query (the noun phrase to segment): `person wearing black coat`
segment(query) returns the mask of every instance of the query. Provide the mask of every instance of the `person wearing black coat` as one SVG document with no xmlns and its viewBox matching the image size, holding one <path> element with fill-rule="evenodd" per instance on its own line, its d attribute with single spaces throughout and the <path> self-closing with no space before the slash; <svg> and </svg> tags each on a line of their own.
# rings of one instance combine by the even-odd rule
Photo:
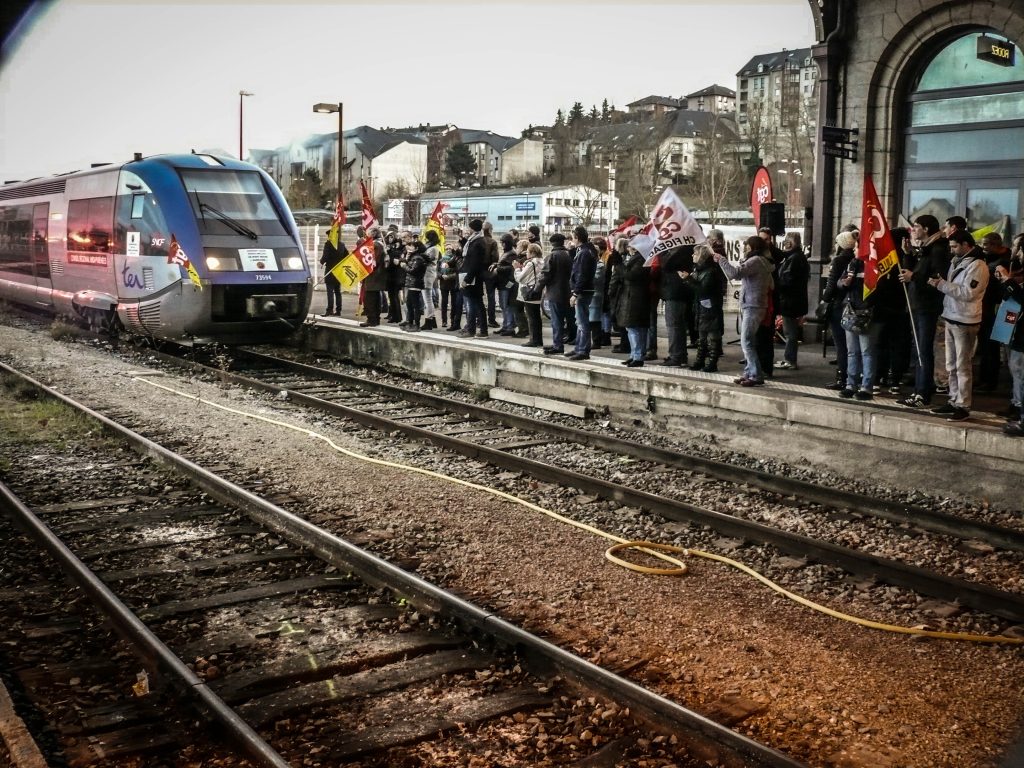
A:
<svg viewBox="0 0 1024 768">
<path fill-rule="evenodd" d="M 324 316 L 340 316 L 341 304 L 341 285 L 338 279 L 330 271 L 339 264 L 349 253 L 345 244 L 341 242 L 340 237 L 337 248 L 326 238 L 319 263 L 323 265 L 325 274 L 324 282 L 327 293 L 327 307 Z"/>
<path fill-rule="evenodd" d="M 570 311 L 570 283 L 573 261 L 565 247 L 565 236 L 559 232 L 550 236 L 549 241 L 553 247 L 541 271 L 541 284 L 546 294 L 552 334 L 552 345 L 544 348 L 544 354 L 556 354 L 564 352 L 564 338 L 568 316 Z"/>
<path fill-rule="evenodd" d="M 388 299 L 388 313 L 385 322 L 392 323 L 402 323 L 401 298 L 401 293 L 405 283 L 405 274 L 400 264 L 404 255 L 404 246 L 397 234 L 390 231 L 385 237 L 386 263 L 386 280 Z"/>
<path fill-rule="evenodd" d="M 1024 323 L 1021 319 L 1024 313 L 1019 311 L 1007 348 L 1007 359 L 1013 382 L 1012 400 L 1018 404 L 1017 418 L 1008 422 L 1003 428 L 1005 434 L 1015 437 L 1024 437 Z M 1011 272 L 1012 262 L 1009 268 L 1001 264 L 995 267 L 994 276 L 1001 288 L 1003 300 L 1013 299 L 1024 307 L 1024 287 L 1018 282 L 1020 276 L 1015 277 Z"/>
<path fill-rule="evenodd" d="M 698 245 L 693 252 L 695 260 L 693 277 L 698 339 L 696 359 L 689 369 L 712 373 L 718 371 L 717 362 L 721 354 L 722 347 L 721 340 L 724 333 L 724 322 L 723 301 L 727 285 L 727 281 L 723 272 L 714 261 L 712 248 L 705 245 Z"/>
<path fill-rule="evenodd" d="M 788 236 L 784 241 L 781 261 L 778 265 L 776 272 L 777 305 L 775 311 L 782 319 L 783 333 L 786 339 L 783 360 L 775 364 L 776 369 L 797 369 L 798 344 L 801 333 L 800 320 L 807 315 L 808 308 L 807 289 L 810 276 L 810 268 L 799 242 Z"/>
<path fill-rule="evenodd" d="M 483 338 L 488 336 L 488 326 L 483 303 L 484 293 L 484 279 L 487 273 L 488 261 L 487 245 L 483 235 L 483 220 L 474 219 L 469 222 L 469 230 L 463 248 L 463 260 L 460 285 L 462 291 L 466 318 L 466 326 L 459 336 L 466 337 L 476 336 Z"/>
<path fill-rule="evenodd" d="M 829 389 L 840 390 L 846 389 L 848 356 L 845 331 L 841 324 L 843 305 L 847 289 L 840 283 L 855 255 L 854 250 L 857 244 L 856 236 L 849 232 L 840 232 L 836 239 L 837 252 L 831 261 L 826 285 L 821 298 L 828 304 L 827 315 L 830 333 L 835 347 L 837 368 L 835 382 L 825 386 Z"/>
<path fill-rule="evenodd" d="M 571 360 L 584 360 L 589 359 L 592 346 L 592 334 L 590 326 L 590 307 L 593 300 L 598 259 L 597 251 L 589 239 L 589 234 L 584 227 L 578 226 L 572 231 L 577 244 L 570 275 L 571 306 L 575 309 L 576 333 L 574 351 L 568 355 Z"/>
<path fill-rule="evenodd" d="M 606 268 L 607 276 L 605 304 L 606 312 L 610 315 L 612 329 L 618 337 L 617 345 L 611 347 L 612 353 L 628 353 L 630 349 L 625 327 L 618 324 L 616 317 L 616 308 L 622 288 L 622 278 L 627 252 L 628 237 L 618 237 L 610 254 Z"/>
<path fill-rule="evenodd" d="M 622 270 L 622 285 L 616 306 L 616 319 L 619 325 L 626 328 L 630 346 L 630 357 L 622 363 L 631 367 L 643 367 L 646 354 L 652 301 L 651 290 L 651 268 L 645 264 L 647 254 L 629 245 L 627 257 Z"/>
<path fill-rule="evenodd" d="M 514 276 L 516 253 L 514 249 L 515 243 L 514 238 L 508 232 L 500 238 L 502 253 L 497 263 L 490 268 L 494 275 L 502 317 L 501 327 L 497 335 L 514 336 L 516 320 L 513 305 L 518 292 Z"/>
<path fill-rule="evenodd" d="M 693 260 L 694 246 L 682 246 L 659 258 L 661 264 L 660 297 L 663 303 L 668 344 L 667 355 L 660 365 L 672 367 L 680 367 L 688 364 L 687 344 L 688 330 L 688 307 L 693 301 L 693 280 L 694 264 Z"/>
<path fill-rule="evenodd" d="M 425 258 L 426 245 L 418 240 L 414 240 L 406 246 L 406 256 L 402 266 L 406 274 L 406 281 L 405 285 L 407 309 L 407 322 L 403 329 L 407 331 L 419 331 L 423 308 L 422 297 L 422 292 L 424 288 L 424 278 L 427 268 L 427 262 Z"/>
<path fill-rule="evenodd" d="M 443 324 L 449 332 L 461 330 L 461 325 L 463 309 L 463 300 L 459 285 L 459 274 L 462 264 L 462 258 L 461 251 L 457 244 L 448 243 L 445 247 L 445 252 L 442 256 L 438 268 L 438 277 L 442 318 Z"/>
<path fill-rule="evenodd" d="M 948 274 L 950 259 L 948 240 L 943 237 L 936 217 L 926 214 L 918 217 L 913 228 L 914 238 L 921 246 L 915 259 L 908 259 L 908 268 L 901 269 L 899 279 L 908 286 L 918 358 L 913 395 L 898 401 L 902 405 L 916 409 L 930 403 L 935 390 L 935 341 L 939 320 L 942 314 L 944 295 L 928 283 L 929 278 L 939 277 L 943 278 Z"/>
</svg>

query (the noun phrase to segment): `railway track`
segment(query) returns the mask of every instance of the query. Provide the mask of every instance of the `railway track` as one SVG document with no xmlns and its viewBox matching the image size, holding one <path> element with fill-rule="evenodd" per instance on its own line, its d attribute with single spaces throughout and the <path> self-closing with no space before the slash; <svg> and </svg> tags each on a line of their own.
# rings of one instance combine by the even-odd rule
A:
<svg viewBox="0 0 1024 768">
<path fill-rule="evenodd" d="M 160 357 L 169 364 L 188 367 L 229 382 L 271 393 L 303 408 L 313 408 L 389 434 L 397 434 L 552 483 L 653 512 L 669 520 L 709 529 L 732 539 L 770 546 L 792 557 L 833 566 L 863 579 L 875 580 L 1013 622 L 1024 622 L 1024 596 L 1020 579 L 1024 538 L 1023 531 L 937 510 L 814 485 L 803 480 L 774 475 L 548 421 L 544 421 L 293 361 L 246 351 L 233 356 L 229 371 L 172 355 Z M 977 553 L 979 564 L 972 579 L 940 570 L 942 563 L 917 564 L 924 558 L 904 542 L 928 538 L 948 558 L 966 548 Z M 836 542 L 857 537 L 857 527 L 877 526 L 905 552 L 903 560 L 871 553 L 865 544 L 855 547 Z M 1012 590 L 981 582 L 992 558 L 1002 558 Z M 700 474 L 717 486 L 727 482 L 732 490 L 694 493 L 694 476 Z M 729 506 L 729 494 L 750 495 L 753 488 L 755 503 L 742 502 L 726 513 L 712 507 Z M 820 521 L 825 535 L 805 535 L 800 532 L 809 518 Z M 576 456 L 573 466 L 587 465 L 586 472 L 567 466 L 564 456 Z M 591 452 L 591 460 L 579 460 L 581 445 Z M 702 506 L 688 501 L 702 495 L 710 502 Z M 620 471 L 624 460 L 631 462 L 629 474 Z"/>
<path fill-rule="evenodd" d="M 46 652 L 34 649 L 20 665 L 20 682 L 40 712 L 50 711 L 60 749 L 74 766 L 121 756 L 187 750 L 196 722 L 216 721 L 252 765 L 295 765 L 311 754 L 324 766 L 369 758 L 371 764 L 397 764 L 406 745 L 441 739 L 449 732 L 472 733 L 495 754 L 508 747 L 497 735 L 540 721 L 555 733 L 560 722 L 591 723 L 571 702 L 560 678 L 603 700 L 595 724 L 566 735 L 562 760 L 570 765 L 614 744 L 625 754 L 637 740 L 627 735 L 635 716 L 679 740 L 670 751 L 677 765 L 698 765 L 711 758 L 725 765 L 799 766 L 798 762 L 559 649 L 461 599 L 314 526 L 264 497 L 286 504 L 297 502 L 250 476 L 228 479 L 33 381 L 26 381 L 101 425 L 115 440 L 81 440 L 72 447 L 33 445 L 5 463 L 0 503 L 82 589 L 150 672 L 131 696 L 125 681 L 123 655 L 104 658 L 94 650 L 36 670 L 30 662 Z M 49 617 L 46 631 L 71 641 L 96 622 L 84 614 Z M 0 596 L 12 604 L 19 594 L 51 597 L 52 584 L 14 583 Z M 91 699 L 71 718 L 59 708 L 82 687 Z M 191 703 L 190 714 L 169 716 L 166 703 L 179 697 Z M 111 681 L 89 694 L 94 679 Z M 53 467 L 59 467 L 60 485 L 53 484 Z"/>
</svg>

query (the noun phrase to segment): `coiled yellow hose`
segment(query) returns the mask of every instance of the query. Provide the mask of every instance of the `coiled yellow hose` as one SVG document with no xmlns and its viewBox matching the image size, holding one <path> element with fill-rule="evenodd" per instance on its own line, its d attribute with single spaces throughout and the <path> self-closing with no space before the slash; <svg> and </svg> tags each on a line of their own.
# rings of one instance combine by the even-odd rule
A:
<svg viewBox="0 0 1024 768">
<path fill-rule="evenodd" d="M 869 628 L 890 632 L 924 637 L 971 642 L 1016 645 L 1024 645 L 1024 639 L 1000 635 L 993 636 L 919 629 L 877 622 L 843 613 L 814 602 L 789 591 L 739 561 L 709 552 L 650 542 L 630 541 L 585 523 L 577 521 L 503 491 L 426 469 L 366 456 L 339 446 L 328 437 L 313 430 L 219 404 L 154 382 L 149 379 L 136 376 L 132 379 L 167 392 L 226 412 L 288 429 L 325 442 L 336 451 L 351 458 L 371 464 L 404 470 L 476 490 L 516 504 L 597 536 L 617 542 L 605 552 L 606 559 L 630 570 L 653 575 L 684 575 L 689 569 L 684 562 L 668 553 L 699 557 L 725 564 L 744 572 L 776 592 L 801 605 L 834 618 Z M 653 568 L 632 563 L 617 557 L 616 553 L 626 549 L 636 549 L 671 564 L 673 568 Z"/>
</svg>

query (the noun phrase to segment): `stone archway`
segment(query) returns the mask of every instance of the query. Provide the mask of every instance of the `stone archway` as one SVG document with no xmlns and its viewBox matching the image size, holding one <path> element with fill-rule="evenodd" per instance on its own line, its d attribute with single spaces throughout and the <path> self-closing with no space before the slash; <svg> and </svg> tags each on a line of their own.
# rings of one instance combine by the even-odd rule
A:
<svg viewBox="0 0 1024 768">
<path fill-rule="evenodd" d="M 1014 3 L 1016 9 L 981 0 L 957 0 L 938 4 L 905 18 L 898 11 L 876 14 L 877 27 L 862 15 L 858 20 L 860 29 L 880 29 L 885 46 L 871 63 L 871 74 L 867 87 L 862 144 L 864 151 L 864 172 L 872 174 L 880 191 L 884 189 L 882 204 L 890 218 L 895 214 L 899 202 L 897 195 L 901 182 L 904 106 L 911 83 L 923 60 L 945 42 L 965 33 L 990 29 L 1017 42 L 1019 49 L 1024 41 L 1024 3 Z M 854 62 L 851 57 L 847 64 L 847 76 L 858 68 L 868 66 L 870 62 Z"/>
</svg>

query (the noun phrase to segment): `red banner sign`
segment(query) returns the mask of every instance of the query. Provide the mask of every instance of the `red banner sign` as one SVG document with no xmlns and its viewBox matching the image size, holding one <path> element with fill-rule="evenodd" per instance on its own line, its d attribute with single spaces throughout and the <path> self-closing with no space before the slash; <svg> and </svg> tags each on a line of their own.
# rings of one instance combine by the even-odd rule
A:
<svg viewBox="0 0 1024 768">
<path fill-rule="evenodd" d="M 763 203 L 771 202 L 773 198 L 771 178 L 768 169 L 761 165 L 756 172 L 752 183 L 750 199 L 751 199 L 751 209 L 754 219 L 755 230 L 760 227 L 760 208 Z"/>
</svg>

